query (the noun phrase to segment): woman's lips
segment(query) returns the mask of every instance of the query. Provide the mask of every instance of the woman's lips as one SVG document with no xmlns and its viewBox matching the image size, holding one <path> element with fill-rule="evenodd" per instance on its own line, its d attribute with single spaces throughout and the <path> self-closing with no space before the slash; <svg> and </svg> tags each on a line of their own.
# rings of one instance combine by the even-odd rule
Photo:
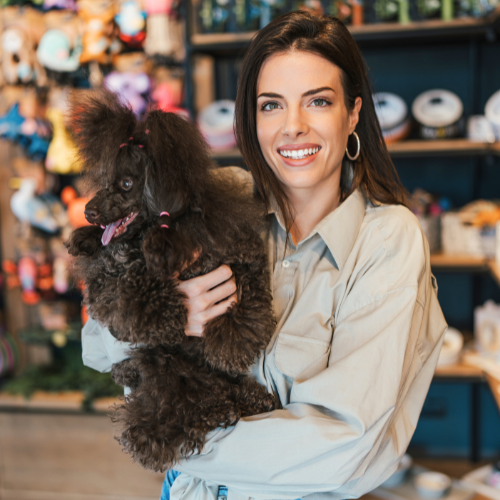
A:
<svg viewBox="0 0 500 500">
<path fill-rule="evenodd" d="M 277 153 L 283 161 L 287 165 L 296 167 L 305 166 L 309 164 L 315 160 L 322 148 L 316 144 L 300 144 L 296 145 L 288 145 L 278 148 Z M 311 149 L 315 149 L 320 148 L 317 152 L 306 157 L 301 159 L 294 159 L 291 157 L 286 157 L 280 154 L 280 150 L 291 151 L 298 150 Z"/>
</svg>

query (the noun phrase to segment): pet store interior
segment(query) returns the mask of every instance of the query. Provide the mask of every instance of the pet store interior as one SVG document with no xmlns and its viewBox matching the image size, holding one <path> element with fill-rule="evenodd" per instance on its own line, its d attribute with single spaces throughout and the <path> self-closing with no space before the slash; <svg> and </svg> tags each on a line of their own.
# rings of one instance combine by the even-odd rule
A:
<svg viewBox="0 0 500 500">
<path fill-rule="evenodd" d="M 412 443 L 394 475 L 366 497 L 394 500 L 445 498 L 456 500 L 500 500 L 500 64 L 500 2 L 494 0 L 34 0 L 1 0 L 0 101 L 0 254 L 2 263 L 0 305 L 0 500 L 153 500 L 159 497 L 164 475 L 143 470 L 116 443 L 107 410 L 124 392 L 107 373 L 100 373 L 82 365 L 80 333 L 87 316 L 82 304 L 82 289 L 71 282 L 65 241 L 73 230 L 87 224 L 83 211 L 88 200 L 79 176 L 81 165 L 64 121 L 68 98 L 102 85 L 126 99 L 139 118 L 151 106 L 195 120 L 212 150 L 213 161 L 221 167 L 244 164 L 233 133 L 234 104 L 239 69 L 248 44 L 257 31 L 282 13 L 299 9 L 337 16 L 347 25 L 360 48 L 371 73 L 376 110 L 389 151 L 409 198 L 407 204 L 418 218 L 430 245 L 432 270 L 438 282 L 440 304 L 449 325 L 438 364 Z"/>
</svg>

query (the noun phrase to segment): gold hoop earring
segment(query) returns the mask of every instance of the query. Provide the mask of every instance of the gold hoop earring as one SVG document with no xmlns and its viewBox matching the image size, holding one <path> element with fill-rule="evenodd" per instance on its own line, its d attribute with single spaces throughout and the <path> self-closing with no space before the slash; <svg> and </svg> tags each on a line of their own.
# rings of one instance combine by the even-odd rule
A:
<svg viewBox="0 0 500 500">
<path fill-rule="evenodd" d="M 356 137 L 357 141 L 357 152 L 354 157 L 350 155 L 347 146 L 346 149 L 346 153 L 349 159 L 352 161 L 356 160 L 359 156 L 360 152 L 360 141 L 359 137 L 355 131 L 354 130 L 352 134 Z"/>
</svg>

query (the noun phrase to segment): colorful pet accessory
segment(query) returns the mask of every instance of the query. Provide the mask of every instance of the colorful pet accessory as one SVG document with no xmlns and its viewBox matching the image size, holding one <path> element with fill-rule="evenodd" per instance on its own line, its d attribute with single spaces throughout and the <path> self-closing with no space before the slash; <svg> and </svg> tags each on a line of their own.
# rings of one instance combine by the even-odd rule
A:
<svg viewBox="0 0 500 500">
<path fill-rule="evenodd" d="M 170 223 L 170 215 L 169 213 L 164 211 L 160 213 L 160 222 L 162 222 L 161 226 L 160 227 L 169 229 L 169 225 L 167 223 L 167 222 Z"/>
</svg>

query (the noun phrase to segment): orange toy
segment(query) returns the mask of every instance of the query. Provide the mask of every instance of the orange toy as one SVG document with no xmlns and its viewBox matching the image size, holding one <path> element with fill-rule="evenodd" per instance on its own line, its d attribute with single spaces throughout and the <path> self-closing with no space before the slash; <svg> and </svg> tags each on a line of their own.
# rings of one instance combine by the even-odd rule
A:
<svg viewBox="0 0 500 500">
<path fill-rule="evenodd" d="M 70 186 L 66 186 L 61 193 L 61 200 L 67 207 L 67 213 L 70 223 L 73 228 L 77 228 L 90 225 L 86 219 L 84 214 L 85 206 L 91 198 L 78 197 L 75 189 Z"/>
<path fill-rule="evenodd" d="M 85 23 L 83 39 L 83 51 L 80 57 L 80 62 L 85 63 L 95 61 L 101 64 L 106 64 L 110 63 L 110 55 L 113 50 L 113 40 L 115 38 L 115 30 L 114 17 L 116 13 L 114 0 L 78 0 L 77 5 L 79 15 Z"/>
</svg>

